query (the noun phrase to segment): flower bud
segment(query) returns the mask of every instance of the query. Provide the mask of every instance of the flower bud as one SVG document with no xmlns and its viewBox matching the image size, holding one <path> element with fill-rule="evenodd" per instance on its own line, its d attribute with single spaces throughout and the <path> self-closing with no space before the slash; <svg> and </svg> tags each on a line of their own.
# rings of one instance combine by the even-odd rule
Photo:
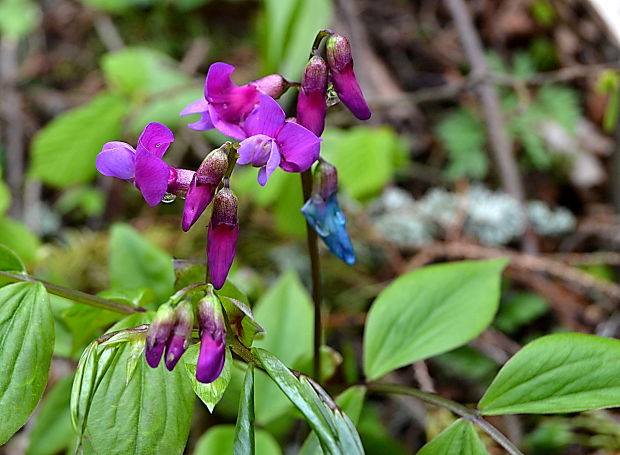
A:
<svg viewBox="0 0 620 455">
<path fill-rule="evenodd" d="M 297 107 L 297 122 L 311 131 L 316 135 L 320 136 L 324 130 L 327 107 L 326 99 L 328 78 L 328 70 L 326 62 L 319 56 L 313 56 L 309 61 L 305 68 L 302 78 Z"/>
<path fill-rule="evenodd" d="M 168 182 L 167 192 L 173 194 L 177 196 L 184 197 L 187 193 L 191 182 L 194 177 L 195 172 L 190 170 L 171 167 Z"/>
<path fill-rule="evenodd" d="M 206 383 L 210 383 L 216 380 L 220 376 L 225 362 L 226 338 L 226 330 L 221 307 L 221 303 L 213 291 L 212 286 L 208 286 L 207 295 L 199 302 L 197 307 L 198 321 L 201 339 L 200 351 L 196 369 L 196 377 L 199 382 Z"/>
<path fill-rule="evenodd" d="M 308 223 L 322 239 L 332 253 L 350 266 L 356 261 L 354 250 L 346 228 L 346 218 L 339 206 L 337 198 L 337 172 L 335 167 L 322 160 L 315 169 L 313 183 L 313 193 L 311 197 L 304 205 L 301 210 Z"/>
<path fill-rule="evenodd" d="M 237 242 L 239 229 L 237 214 L 238 201 L 233 192 L 229 188 L 225 187 L 215 197 L 212 215 L 208 230 L 207 247 L 207 261 L 212 284 L 216 289 L 220 289 L 224 284 L 235 256 Z"/>
<path fill-rule="evenodd" d="M 188 189 L 183 214 L 182 227 L 184 231 L 188 231 L 191 227 L 198 219 L 212 200 L 216 190 L 226 171 L 228 166 L 228 158 L 222 147 L 209 153 L 203 161 L 192 179 Z"/>
<path fill-rule="evenodd" d="M 194 318 L 193 310 L 191 304 L 187 301 L 182 301 L 174 310 L 174 324 L 166 347 L 165 360 L 166 368 L 171 372 L 189 345 L 193 326 Z"/>
<path fill-rule="evenodd" d="M 278 74 L 271 74 L 259 79 L 252 82 L 250 84 L 255 86 L 259 91 L 275 99 L 277 99 L 281 96 L 287 91 L 290 86 L 290 84 L 282 75 Z"/>
<path fill-rule="evenodd" d="M 174 313 L 171 305 L 167 302 L 159 307 L 147 333 L 145 347 L 145 357 L 148 365 L 155 369 L 158 366 L 163 352 L 170 336 L 174 322 Z"/>
<path fill-rule="evenodd" d="M 328 37 L 326 48 L 326 54 L 329 67 L 334 88 L 340 99 L 355 116 L 361 120 L 366 120 L 371 117 L 371 112 L 365 100 L 359 84 L 356 79 L 353 69 L 353 62 L 349 40 L 345 37 L 340 35 L 335 34 Z"/>
</svg>

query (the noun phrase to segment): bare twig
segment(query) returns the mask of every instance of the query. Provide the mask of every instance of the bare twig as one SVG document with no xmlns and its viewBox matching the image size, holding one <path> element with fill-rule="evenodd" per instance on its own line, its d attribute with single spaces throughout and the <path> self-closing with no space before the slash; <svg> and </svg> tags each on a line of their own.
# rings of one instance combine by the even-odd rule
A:
<svg viewBox="0 0 620 455">
<path fill-rule="evenodd" d="M 125 47 L 125 45 L 121 36 L 111 18 L 106 14 L 102 13 L 98 13 L 94 22 L 94 27 L 102 42 L 109 51 L 117 51 Z"/>
</svg>

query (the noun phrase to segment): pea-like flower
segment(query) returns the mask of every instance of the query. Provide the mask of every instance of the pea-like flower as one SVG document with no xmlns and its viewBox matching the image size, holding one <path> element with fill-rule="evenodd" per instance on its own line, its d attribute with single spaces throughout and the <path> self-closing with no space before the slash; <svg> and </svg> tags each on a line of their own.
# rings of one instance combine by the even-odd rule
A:
<svg viewBox="0 0 620 455">
<path fill-rule="evenodd" d="M 315 170 L 313 193 L 311 197 L 302 208 L 302 212 L 308 223 L 322 239 L 332 253 L 349 265 L 353 264 L 356 259 L 349 235 L 346 228 L 346 219 L 338 203 L 337 196 L 337 171 L 335 167 L 322 159 Z"/>
<path fill-rule="evenodd" d="M 207 290 L 207 295 L 198 302 L 197 309 L 198 323 L 201 342 L 199 355 L 196 368 L 196 378 L 199 382 L 206 383 L 210 383 L 216 380 L 220 376 L 225 362 L 226 344 L 226 330 L 220 301 L 213 291 L 213 289 L 210 285 Z"/>
<path fill-rule="evenodd" d="M 145 352 L 145 357 L 148 365 L 155 369 L 158 366 L 174 325 L 174 314 L 173 309 L 170 303 L 166 302 L 159 307 L 155 316 L 150 326 L 146 337 Z"/>
<path fill-rule="evenodd" d="M 221 289 L 225 283 L 229 271 L 235 256 L 239 230 L 237 211 L 238 205 L 238 201 L 235 195 L 228 187 L 223 187 L 215 197 L 212 214 L 208 229 L 207 244 L 207 261 L 211 282 L 216 289 Z"/>
<path fill-rule="evenodd" d="M 347 38 L 338 34 L 334 34 L 328 38 L 326 48 L 326 54 L 332 81 L 334 88 L 340 99 L 355 116 L 361 120 L 366 120 L 370 118 L 371 112 L 367 104 L 355 75 L 353 68 L 353 62 L 350 44 Z"/>
<path fill-rule="evenodd" d="M 240 143 L 238 164 L 250 164 L 260 168 L 258 175 L 258 183 L 264 187 L 273 171 L 279 166 L 287 172 L 302 172 L 308 169 L 318 159 L 320 138 L 304 127 L 294 122 L 286 121 L 285 114 L 279 104 L 269 96 L 261 94 L 259 98 L 259 104 L 246 118 L 243 125 L 247 138 Z"/>
<path fill-rule="evenodd" d="M 319 56 L 313 56 L 309 61 L 305 68 L 300 87 L 297 108 L 297 122 L 311 131 L 316 135 L 320 136 L 324 130 L 327 107 L 326 99 L 328 82 L 328 70 L 326 62 Z"/>
<path fill-rule="evenodd" d="M 136 149 L 124 142 L 116 141 L 106 143 L 96 158 L 96 167 L 101 174 L 115 177 L 132 182 L 139 189 L 147 203 L 151 206 L 157 205 L 168 191 L 178 195 L 185 194 L 194 175 L 193 171 L 171 167 L 163 161 L 162 157 L 174 139 L 173 133 L 165 125 L 158 123 L 149 123 L 140 135 Z"/>
<path fill-rule="evenodd" d="M 190 342 L 194 319 L 193 308 L 189 301 L 183 301 L 174 308 L 174 324 L 167 342 L 165 352 L 165 365 L 168 370 L 172 371 L 188 347 Z"/>
</svg>

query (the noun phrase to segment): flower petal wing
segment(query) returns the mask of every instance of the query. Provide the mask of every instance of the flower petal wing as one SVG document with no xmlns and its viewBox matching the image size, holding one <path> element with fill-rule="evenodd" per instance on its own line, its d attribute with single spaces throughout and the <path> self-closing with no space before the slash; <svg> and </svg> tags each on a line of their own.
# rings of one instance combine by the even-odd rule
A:
<svg viewBox="0 0 620 455">
<path fill-rule="evenodd" d="M 159 158 L 161 158 L 171 143 L 174 142 L 174 136 L 171 130 L 161 123 L 152 122 L 146 126 L 139 139 L 137 149 L 139 153 L 141 148 L 142 148 Z"/>
<path fill-rule="evenodd" d="M 142 194 L 147 203 L 151 206 L 155 206 L 161 201 L 167 190 L 168 182 L 170 174 L 170 167 L 159 157 L 145 150 L 139 150 L 136 154 L 135 179 L 135 184 Z"/>
<path fill-rule="evenodd" d="M 208 102 L 204 97 L 193 102 L 188 105 L 181 111 L 179 115 L 182 116 L 193 114 L 202 113 L 208 110 Z"/>
<path fill-rule="evenodd" d="M 135 150 L 129 144 L 118 141 L 113 141 L 105 144 L 96 159 L 96 168 L 102 175 L 111 176 L 126 180 L 133 178 L 135 173 Z"/>
<path fill-rule="evenodd" d="M 286 122 L 278 134 L 276 140 L 279 146 L 283 159 L 280 165 L 285 171 L 292 172 L 302 172 L 310 168 L 319 155 L 321 139 L 307 129 L 293 122 Z"/>
<path fill-rule="evenodd" d="M 248 136 L 261 134 L 276 138 L 276 136 L 285 123 L 285 113 L 278 103 L 272 98 L 267 95 L 259 94 L 259 103 L 248 116 L 244 122 L 244 128 Z"/>
</svg>

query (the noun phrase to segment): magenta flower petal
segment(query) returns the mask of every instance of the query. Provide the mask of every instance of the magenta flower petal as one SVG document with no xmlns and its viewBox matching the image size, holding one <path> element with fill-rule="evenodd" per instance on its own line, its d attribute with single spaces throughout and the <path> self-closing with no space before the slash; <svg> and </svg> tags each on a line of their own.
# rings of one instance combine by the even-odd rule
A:
<svg viewBox="0 0 620 455">
<path fill-rule="evenodd" d="M 241 140 L 245 139 L 247 135 L 244 130 L 240 127 L 238 122 L 231 122 L 227 121 L 220 117 L 218 110 L 215 106 L 210 104 L 209 107 L 209 111 L 210 119 L 215 128 L 223 134 L 230 137 L 234 139 Z"/>
<path fill-rule="evenodd" d="M 314 92 L 307 94 L 302 90 L 299 94 L 297 109 L 297 122 L 318 136 L 322 135 L 325 125 L 325 119 L 327 111 L 327 107 L 325 93 L 318 92 Z"/>
<path fill-rule="evenodd" d="M 259 94 L 259 105 L 248 115 L 244 122 L 244 129 L 248 136 L 252 136 L 260 134 L 272 137 L 275 137 L 285 122 L 285 113 L 278 103 L 272 98 L 264 94 Z"/>
<path fill-rule="evenodd" d="M 235 256 L 237 242 L 239 229 L 238 225 L 231 226 L 227 224 L 221 224 L 216 227 L 211 224 L 209 225 L 207 251 L 207 257 L 211 281 L 215 289 L 221 289 L 225 283 L 229 271 Z"/>
<path fill-rule="evenodd" d="M 167 190 L 170 173 L 170 167 L 159 157 L 145 150 L 139 150 L 136 154 L 135 177 L 135 185 L 141 192 L 147 203 L 151 206 L 155 206 L 161 201 Z"/>
<path fill-rule="evenodd" d="M 196 175 L 194 175 L 187 192 L 183 213 L 182 226 L 183 230 L 187 232 L 198 219 L 213 199 L 218 184 L 207 184 L 197 185 L 196 180 Z"/>
<path fill-rule="evenodd" d="M 249 114 L 258 102 L 258 98 L 259 90 L 253 85 L 245 85 L 240 87 L 233 83 L 230 76 L 234 69 L 234 67 L 225 63 L 218 62 L 211 65 L 206 78 L 205 87 L 205 98 L 217 112 L 217 116 L 220 121 L 228 123 L 239 123 L 245 115 Z M 210 113 L 215 126 L 218 127 L 211 110 Z"/>
<path fill-rule="evenodd" d="M 313 163 L 318 158 L 319 146 L 321 139 L 307 129 L 302 126 L 292 122 L 286 122 L 276 137 L 283 159 L 280 165 L 285 171 L 292 172 L 302 172 L 310 168 Z"/>
<path fill-rule="evenodd" d="M 361 120 L 368 120 L 371 116 L 371 112 L 364 97 L 360 86 L 355 76 L 352 65 L 348 65 L 340 72 L 332 71 L 332 81 L 335 89 L 340 99 L 354 115 L 356 117 Z"/>
<path fill-rule="evenodd" d="M 208 331 L 203 331 L 201 339 L 200 351 L 196 368 L 196 379 L 202 383 L 210 383 L 216 380 L 221 374 L 225 361 L 225 349 L 226 347 L 223 336 L 216 336 L 215 340 Z"/>
<path fill-rule="evenodd" d="M 242 141 L 238 150 L 239 155 L 239 159 L 237 160 L 237 164 L 251 164 L 257 167 L 266 165 L 271 154 L 272 146 L 274 141 L 273 138 L 263 134 L 257 134 Z"/>
<path fill-rule="evenodd" d="M 133 178 L 135 173 L 135 150 L 130 145 L 123 142 L 113 141 L 105 144 L 96 159 L 96 168 L 102 175 L 111 176 L 126 180 Z"/>
<path fill-rule="evenodd" d="M 204 93 L 205 99 L 211 102 L 226 102 L 226 93 L 237 86 L 231 81 L 231 75 L 235 68 L 233 65 L 221 62 L 217 62 L 210 65 L 205 82 Z"/>
<path fill-rule="evenodd" d="M 174 142 L 174 136 L 170 129 L 163 124 L 152 122 L 147 125 L 139 138 L 138 143 L 137 150 L 140 151 L 140 148 L 144 148 L 149 152 L 159 158 L 161 158 L 171 143 Z"/>
<path fill-rule="evenodd" d="M 186 337 L 179 335 L 173 335 L 170 339 L 166 348 L 165 362 L 166 368 L 170 371 L 172 371 L 178 362 L 185 351 L 187 347 Z"/>
<path fill-rule="evenodd" d="M 180 113 L 179 115 L 182 116 L 193 114 L 202 113 L 206 111 L 208 107 L 208 103 L 205 98 L 201 98 L 186 106 Z"/>
<path fill-rule="evenodd" d="M 208 111 L 201 113 L 201 119 L 195 122 L 186 125 L 191 129 L 198 131 L 204 131 L 209 130 L 214 128 L 213 122 L 211 120 L 210 115 Z"/>
</svg>

